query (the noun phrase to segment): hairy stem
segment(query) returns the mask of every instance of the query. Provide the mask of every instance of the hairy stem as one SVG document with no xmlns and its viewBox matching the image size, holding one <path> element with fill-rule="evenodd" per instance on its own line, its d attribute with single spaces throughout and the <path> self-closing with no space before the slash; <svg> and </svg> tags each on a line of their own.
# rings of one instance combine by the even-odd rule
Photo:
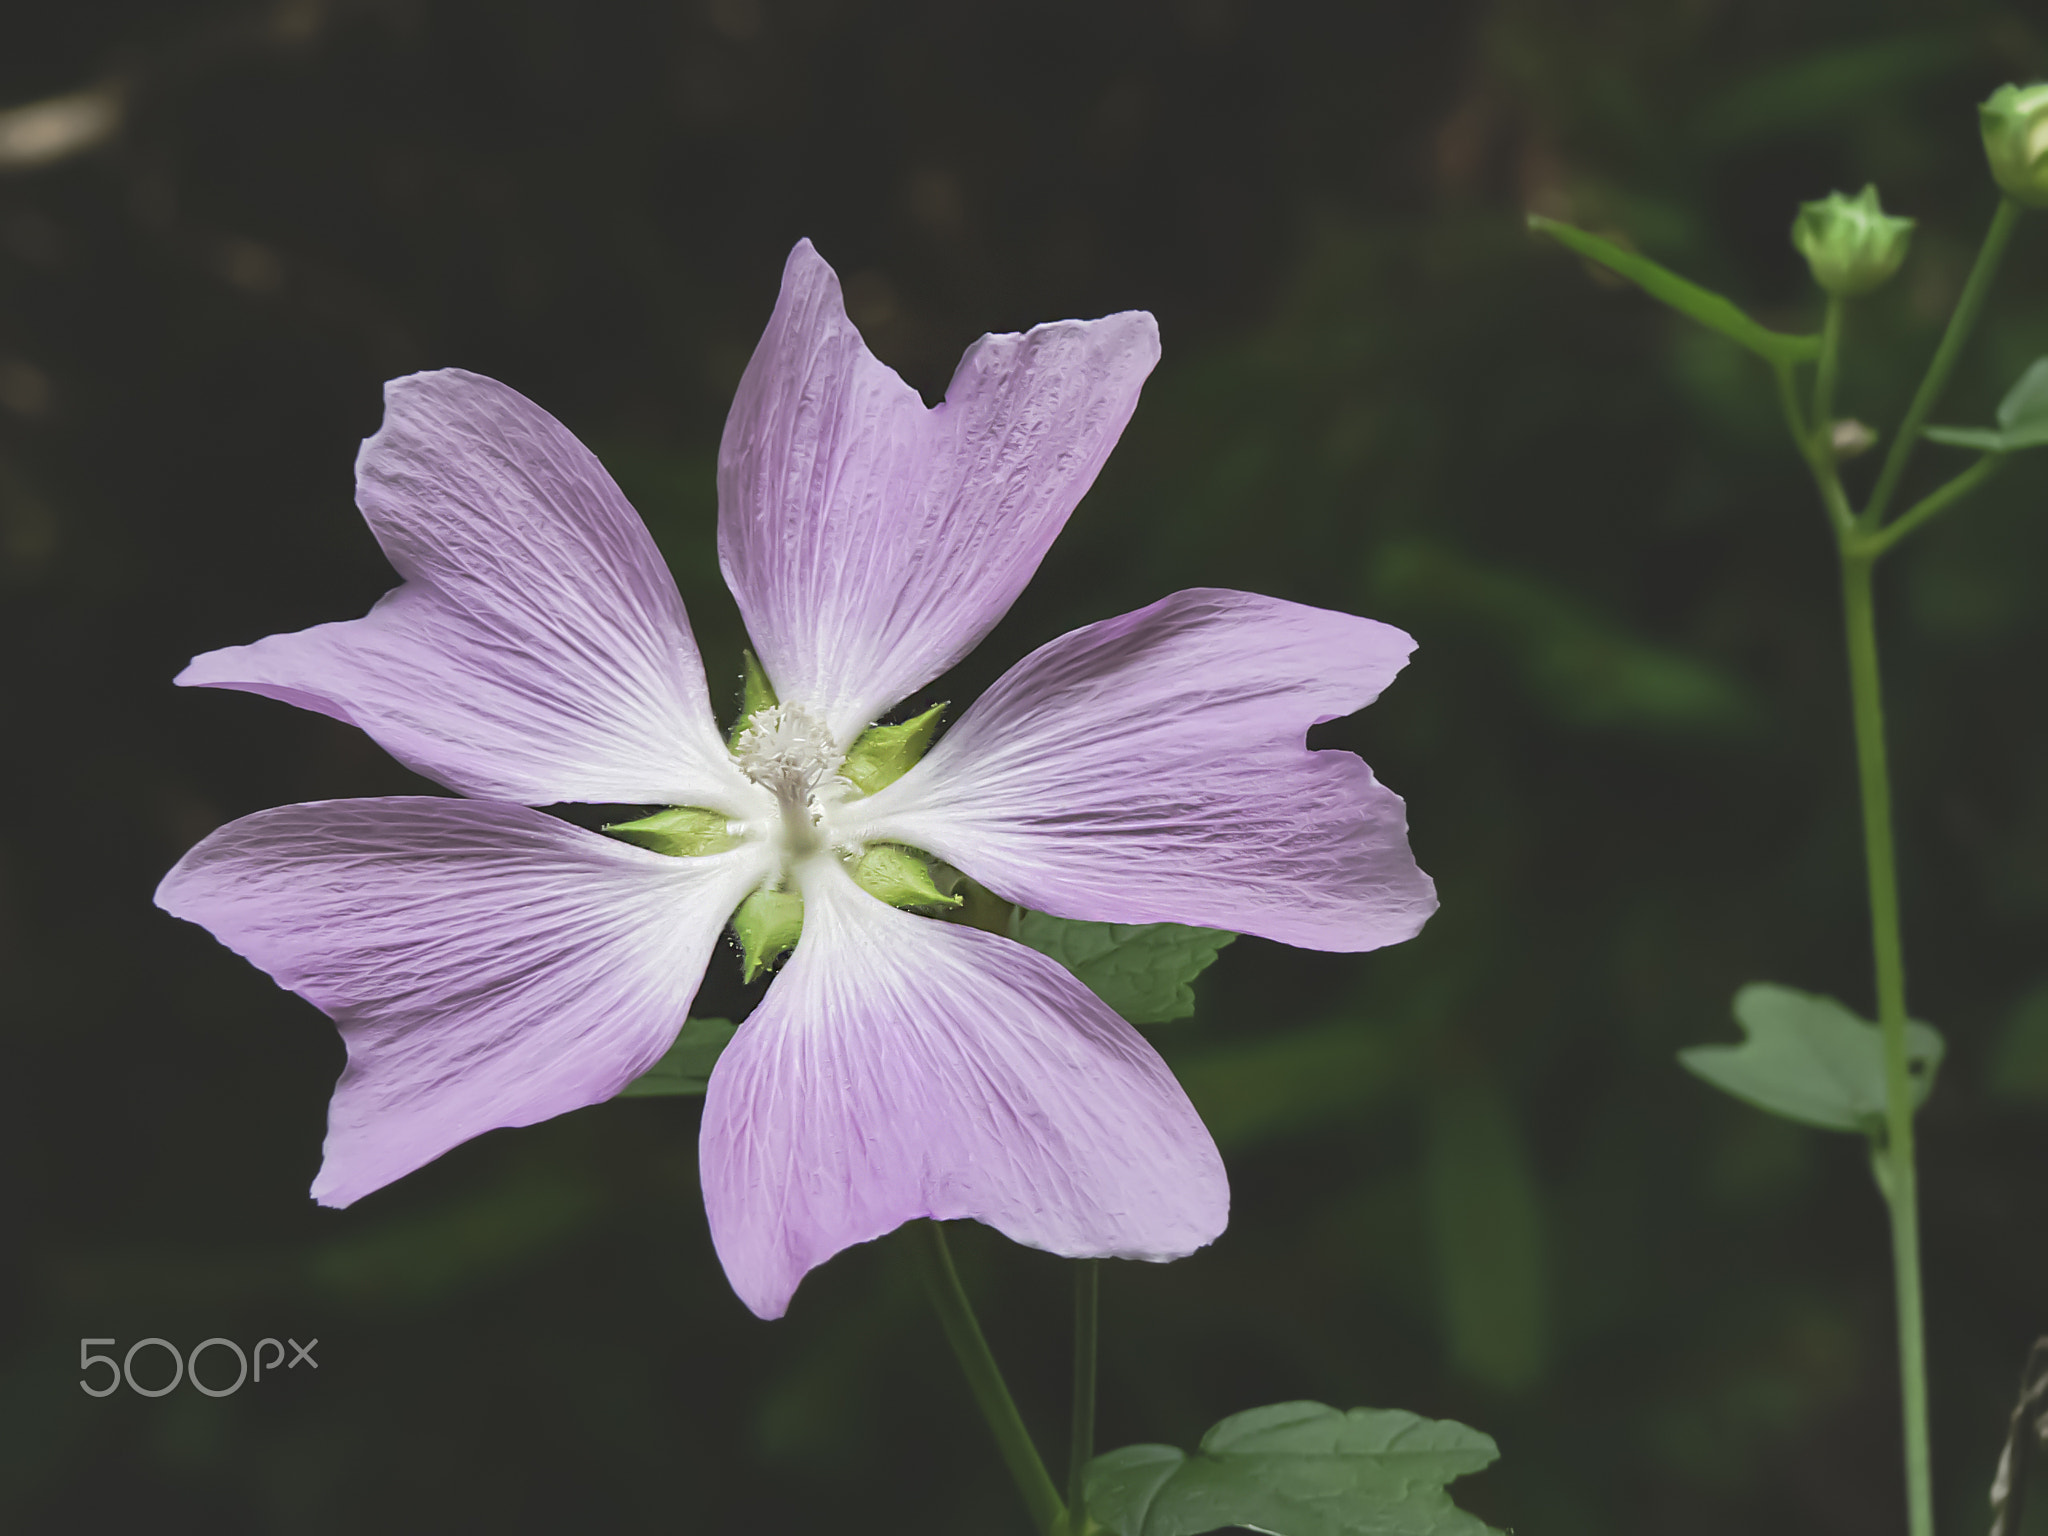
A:
<svg viewBox="0 0 2048 1536">
<path fill-rule="evenodd" d="M 912 1241 L 929 1294 L 947 1338 L 1037 1529 L 1049 1536 L 1063 1527 L 1067 1514 L 1056 1487 L 1032 1441 L 987 1344 L 962 1286 L 940 1225 L 932 1220 L 912 1222 Z"/>
</svg>

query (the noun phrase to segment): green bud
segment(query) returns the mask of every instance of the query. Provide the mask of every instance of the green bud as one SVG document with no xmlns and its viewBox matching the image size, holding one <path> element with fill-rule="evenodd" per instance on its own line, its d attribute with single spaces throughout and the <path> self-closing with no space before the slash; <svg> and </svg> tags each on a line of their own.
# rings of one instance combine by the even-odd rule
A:
<svg viewBox="0 0 2048 1536">
<path fill-rule="evenodd" d="M 744 651 L 744 669 L 742 708 L 728 738 L 728 747 L 736 749 L 741 736 L 749 727 L 758 712 L 776 706 L 779 701 L 772 685 L 755 654 L 749 648 Z"/>
<path fill-rule="evenodd" d="M 748 983 L 796 945 L 803 925 L 803 899 L 797 891 L 760 888 L 747 897 L 733 915 L 732 925 L 743 951 L 743 977 Z"/>
<path fill-rule="evenodd" d="M 671 856 L 689 856 L 716 853 L 737 846 L 741 840 L 730 833 L 728 816 L 723 812 L 693 807 L 671 807 L 633 821 L 607 825 L 602 829 L 637 845 Z"/>
<path fill-rule="evenodd" d="M 1816 282 L 1831 295 L 1848 298 L 1868 293 L 1884 283 L 1901 267 L 1915 220 L 1883 214 L 1874 185 L 1868 185 L 1854 198 L 1835 192 L 1825 199 L 1803 203 L 1791 229 L 1791 241 L 1807 260 Z"/>
<path fill-rule="evenodd" d="M 961 897 L 947 894 L 935 883 L 931 867 L 925 858 L 908 849 L 893 844 L 878 844 L 868 849 L 852 870 L 855 883 L 868 892 L 895 907 L 959 907 Z"/>
<path fill-rule="evenodd" d="M 946 704 L 942 703 L 901 724 L 869 727 L 851 746 L 840 772 L 863 794 L 871 794 L 900 778 L 927 752 Z"/>
<path fill-rule="evenodd" d="M 2008 83 L 1979 106 L 1981 132 L 1992 176 L 2005 194 L 2022 204 L 2034 208 L 2048 207 L 2048 83 L 2039 82 L 2022 87 Z"/>
</svg>

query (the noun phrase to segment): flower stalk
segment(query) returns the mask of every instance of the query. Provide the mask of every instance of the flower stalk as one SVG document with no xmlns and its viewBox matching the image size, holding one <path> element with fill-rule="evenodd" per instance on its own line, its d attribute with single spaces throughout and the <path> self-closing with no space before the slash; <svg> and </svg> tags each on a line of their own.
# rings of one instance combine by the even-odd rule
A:
<svg viewBox="0 0 2048 1536">
<path fill-rule="evenodd" d="M 1932 1480 L 1914 1126 L 1915 1094 L 1908 1054 L 1904 956 L 1890 782 L 1875 613 L 1874 575 L 1877 562 L 1905 536 L 1959 502 L 1998 470 L 2006 455 L 1991 451 L 1887 524 L 1884 518 L 1929 414 L 1939 401 L 1964 345 L 1972 332 L 2022 207 L 2010 194 L 2002 199 L 1942 337 L 1891 444 L 1868 503 L 1855 512 L 1842 485 L 1831 436 L 1845 308 L 1844 293 L 1830 290 L 1815 369 L 1810 422 L 1802 413 L 1790 364 L 1777 366 L 1777 384 L 1787 426 L 1809 468 L 1835 537 L 1843 595 L 1843 616 L 1865 855 L 1877 1011 L 1883 1051 L 1886 1100 L 1882 1131 L 1872 1139 L 1873 1166 L 1890 1218 L 1901 1392 L 1908 1526 L 1911 1536 L 1933 1536 Z"/>
<path fill-rule="evenodd" d="M 1099 1260 L 1077 1260 L 1075 1271 L 1073 1393 L 1071 1410 L 1067 1504 L 1069 1512 L 1069 1536 L 1083 1536 L 1090 1525 L 1085 1512 L 1085 1470 L 1093 1454 L 1096 1389 L 1099 1303 Z"/>
<path fill-rule="evenodd" d="M 970 1305 L 940 1226 L 932 1220 L 911 1222 L 911 1241 L 922 1276 L 946 1336 L 1038 1532 L 1052 1536 L 1066 1526 L 1066 1511 L 1055 1485 L 1021 1417 Z"/>
<path fill-rule="evenodd" d="M 1914 1107 L 1906 1038 L 1905 975 L 1873 589 L 1876 552 L 1859 549 L 1845 536 L 1840 545 L 1845 629 L 1865 848 L 1878 1015 L 1884 1053 L 1886 1100 L 1884 1135 L 1873 1154 L 1890 1216 L 1901 1383 L 1909 1528 L 1914 1536 L 1930 1536 L 1933 1530 L 1929 1428 L 1913 1118 Z"/>
<path fill-rule="evenodd" d="M 1866 530 L 1875 532 L 1880 526 L 1930 412 L 1938 402 L 1963 345 L 1972 331 L 2020 214 L 2022 206 L 2009 195 L 2001 199 L 1937 350 L 1890 446 L 1878 480 L 1861 520 Z"/>
</svg>

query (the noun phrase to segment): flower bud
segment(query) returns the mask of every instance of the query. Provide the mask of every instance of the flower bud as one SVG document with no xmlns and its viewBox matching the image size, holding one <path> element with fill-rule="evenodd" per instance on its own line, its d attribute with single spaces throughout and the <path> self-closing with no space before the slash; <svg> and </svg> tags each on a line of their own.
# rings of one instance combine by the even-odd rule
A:
<svg viewBox="0 0 2048 1536">
<path fill-rule="evenodd" d="M 2003 191 L 2017 202 L 2033 208 L 2048 207 L 2048 81 L 2022 87 L 2008 83 L 1979 106 L 1983 140 L 1992 175 Z"/>
<path fill-rule="evenodd" d="M 1832 296 L 1851 297 L 1868 293 L 1884 283 L 1898 270 L 1906 255 L 1914 219 L 1884 215 L 1874 185 L 1868 185 L 1854 198 L 1835 192 L 1825 199 L 1803 203 L 1790 231 L 1793 244 L 1807 260 L 1816 281 Z"/>
</svg>

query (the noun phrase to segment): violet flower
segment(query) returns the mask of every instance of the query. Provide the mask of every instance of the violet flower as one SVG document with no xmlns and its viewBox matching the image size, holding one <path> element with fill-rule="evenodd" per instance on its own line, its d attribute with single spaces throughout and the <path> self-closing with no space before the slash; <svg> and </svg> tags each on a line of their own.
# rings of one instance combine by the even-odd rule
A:
<svg viewBox="0 0 2048 1536">
<path fill-rule="evenodd" d="M 407 765 L 468 798 L 398 797 L 287 805 L 221 827 L 172 869 L 156 896 L 334 1017 L 348 1047 L 313 1196 L 342 1207 L 490 1128 L 528 1124 L 613 1097 L 674 1041 L 725 923 L 751 892 L 800 893 L 801 941 L 716 1065 L 702 1111 L 701 1170 L 711 1235 L 736 1292 L 761 1317 L 777 1317 L 812 1266 L 916 1217 L 979 1219 L 1021 1243 L 1064 1255 L 1174 1259 L 1212 1241 L 1226 1224 L 1228 1187 L 1214 1143 L 1154 1048 L 1057 963 L 1001 936 L 892 907 L 857 884 L 849 861 L 876 846 L 920 850 L 1022 905 L 1072 919 L 1205 924 L 1323 950 L 1362 951 L 1410 937 L 1435 906 L 1409 851 L 1402 803 L 1351 753 L 1305 750 L 1305 729 L 1368 704 L 1404 664 L 1413 642 L 1377 622 L 1236 591 L 1191 590 L 1066 635 L 1021 661 L 895 782 L 862 795 L 840 770 L 865 727 L 961 659 L 1008 609 L 1118 439 L 1159 352 L 1154 320 L 1137 311 L 980 340 L 934 409 L 874 358 L 844 314 L 837 278 L 806 241 L 789 258 L 777 307 L 741 383 L 718 457 L 721 564 L 779 701 L 728 749 L 678 592 L 643 525 L 599 463 L 560 423 L 503 384 L 452 369 L 391 382 L 383 425 L 357 458 L 358 503 L 403 582 L 365 616 L 198 656 L 177 681 L 261 693 L 356 724 Z M 702 808 L 714 850 L 677 857 L 584 830 L 530 807 L 570 801 Z"/>
</svg>

